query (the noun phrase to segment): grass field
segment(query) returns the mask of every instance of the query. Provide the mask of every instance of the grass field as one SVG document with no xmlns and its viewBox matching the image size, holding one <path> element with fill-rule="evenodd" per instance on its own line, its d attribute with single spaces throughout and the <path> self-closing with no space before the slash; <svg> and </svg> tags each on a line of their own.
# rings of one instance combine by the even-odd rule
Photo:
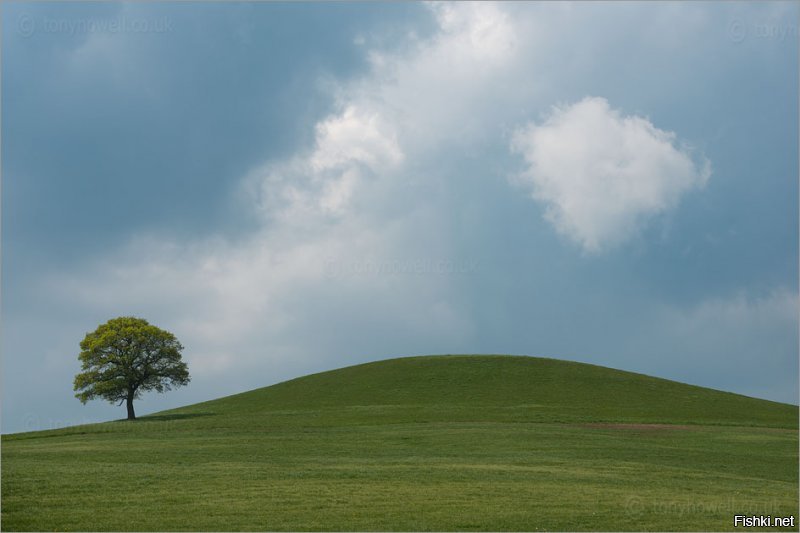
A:
<svg viewBox="0 0 800 533">
<path fill-rule="evenodd" d="M 798 517 L 798 407 L 736 395 L 596 366 L 539 358 L 495 356 L 441 356 L 394 359 L 308 376 L 266 388 L 149 416 L 132 423 L 124 421 L 2 436 L 2 529 L 7 530 L 715 530 L 732 530 L 734 514 Z"/>
</svg>

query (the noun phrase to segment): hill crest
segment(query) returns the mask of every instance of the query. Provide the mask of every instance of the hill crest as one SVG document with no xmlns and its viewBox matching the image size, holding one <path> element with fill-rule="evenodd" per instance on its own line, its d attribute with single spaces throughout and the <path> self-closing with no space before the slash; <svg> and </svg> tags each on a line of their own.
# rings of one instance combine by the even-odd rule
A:
<svg viewBox="0 0 800 533">
<path fill-rule="evenodd" d="M 158 414 L 205 411 L 232 415 L 245 412 L 328 411 L 358 408 L 361 415 L 368 418 L 368 411 L 381 418 L 379 411 L 416 407 L 418 420 L 427 420 L 435 413 L 438 421 L 444 413 L 449 413 L 456 420 L 486 420 L 491 416 L 503 421 L 514 420 L 536 422 L 597 422 L 698 424 L 797 427 L 797 406 L 770 401 L 595 365 L 540 357 L 497 355 L 435 355 L 405 357 L 369 362 L 304 376 L 270 386 Z"/>
</svg>

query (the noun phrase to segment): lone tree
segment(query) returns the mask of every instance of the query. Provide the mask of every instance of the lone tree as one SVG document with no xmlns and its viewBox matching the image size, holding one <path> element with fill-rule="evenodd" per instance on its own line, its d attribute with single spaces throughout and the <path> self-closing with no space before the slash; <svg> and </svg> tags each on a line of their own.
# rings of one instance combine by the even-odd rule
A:
<svg viewBox="0 0 800 533">
<path fill-rule="evenodd" d="M 161 392 L 189 384 L 190 378 L 187 366 L 180 358 L 183 347 L 173 334 L 150 324 L 144 319 L 132 317 L 119 317 L 108 321 L 86 336 L 80 344 L 81 351 L 79 358 L 82 364 L 82 372 L 76 375 L 74 381 L 75 396 L 84 404 L 90 399 L 101 398 L 111 402 L 127 402 L 127 420 L 136 419 L 132 400 L 138 399 L 143 391 L 155 390 Z"/>
</svg>

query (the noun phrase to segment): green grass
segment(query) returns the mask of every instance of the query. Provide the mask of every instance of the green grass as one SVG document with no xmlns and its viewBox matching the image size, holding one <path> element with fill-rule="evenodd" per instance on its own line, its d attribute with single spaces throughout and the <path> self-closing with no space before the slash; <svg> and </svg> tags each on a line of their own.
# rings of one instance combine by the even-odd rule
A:
<svg viewBox="0 0 800 533">
<path fill-rule="evenodd" d="M 2 528 L 12 530 L 733 530 L 733 514 L 798 516 L 798 407 L 590 365 L 538 358 L 494 356 L 439 356 L 382 361 L 309 376 L 262 389 L 165 412 L 130 423 L 124 421 L 2 436 Z"/>
</svg>

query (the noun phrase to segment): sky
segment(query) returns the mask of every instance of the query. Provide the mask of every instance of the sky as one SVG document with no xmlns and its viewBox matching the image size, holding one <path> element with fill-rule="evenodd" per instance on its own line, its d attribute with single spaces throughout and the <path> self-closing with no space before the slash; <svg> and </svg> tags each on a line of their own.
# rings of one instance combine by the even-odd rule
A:
<svg viewBox="0 0 800 533">
<path fill-rule="evenodd" d="M 9 433 L 123 418 L 124 408 L 97 400 L 82 406 L 72 389 L 81 339 L 103 322 L 118 316 L 139 316 L 177 335 L 193 380 L 189 386 L 164 394 L 150 393 L 135 404 L 140 415 L 257 388 L 314 372 L 397 356 L 466 353 L 535 355 L 592 363 L 782 402 L 798 403 L 798 3 L 296 3 L 2 3 L 2 432 Z"/>
</svg>

